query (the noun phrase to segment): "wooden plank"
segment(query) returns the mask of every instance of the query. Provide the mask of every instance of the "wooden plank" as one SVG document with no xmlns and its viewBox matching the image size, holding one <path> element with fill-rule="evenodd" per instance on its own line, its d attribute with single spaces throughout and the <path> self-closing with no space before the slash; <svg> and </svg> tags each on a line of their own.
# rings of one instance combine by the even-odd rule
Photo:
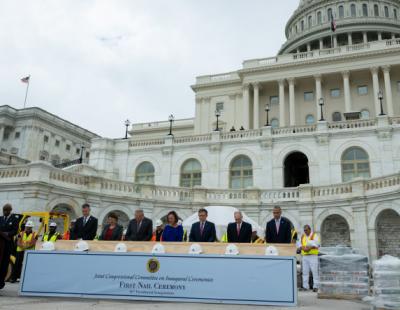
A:
<svg viewBox="0 0 400 310">
<path fill-rule="evenodd" d="M 242 243 L 240 244 L 235 244 L 238 246 L 240 254 L 247 255 L 265 255 L 266 244 L 252 244 Z M 116 245 L 122 241 L 88 241 L 90 251 L 101 252 L 113 252 Z M 186 242 L 163 242 L 166 252 L 166 253 L 187 254 L 192 243 Z M 138 252 L 151 253 L 153 247 L 157 242 L 130 242 L 123 242 L 127 245 L 128 252 Z M 217 254 L 222 255 L 225 253 L 225 249 L 228 244 L 226 243 L 199 243 L 203 250 L 203 254 Z M 296 256 L 296 248 L 295 244 L 273 244 L 279 252 L 279 256 Z M 56 250 L 65 250 L 70 251 L 74 249 L 74 245 L 79 241 L 71 240 L 68 241 L 64 240 L 60 240 L 55 243 Z M 40 249 L 42 243 L 38 241 L 36 245 L 36 249 Z"/>
</svg>

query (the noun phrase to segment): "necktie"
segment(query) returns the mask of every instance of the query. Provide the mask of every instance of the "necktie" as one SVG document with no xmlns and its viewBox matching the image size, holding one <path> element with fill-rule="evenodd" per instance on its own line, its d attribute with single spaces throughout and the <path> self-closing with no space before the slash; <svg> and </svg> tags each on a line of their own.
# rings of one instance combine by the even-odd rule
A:
<svg viewBox="0 0 400 310">
<path fill-rule="evenodd" d="M 240 233 L 240 224 L 237 224 L 237 234 L 239 237 Z"/>
<path fill-rule="evenodd" d="M 139 231 L 142 223 L 142 221 L 140 221 L 138 225 L 137 231 Z"/>
<path fill-rule="evenodd" d="M 204 222 L 202 222 L 200 226 L 200 234 L 203 235 L 204 227 Z"/>
<path fill-rule="evenodd" d="M 276 221 L 276 228 L 277 234 L 279 234 L 280 222 L 281 221 Z"/>
<path fill-rule="evenodd" d="M 84 225 L 86 225 L 88 218 L 89 217 L 84 217 Z"/>
</svg>

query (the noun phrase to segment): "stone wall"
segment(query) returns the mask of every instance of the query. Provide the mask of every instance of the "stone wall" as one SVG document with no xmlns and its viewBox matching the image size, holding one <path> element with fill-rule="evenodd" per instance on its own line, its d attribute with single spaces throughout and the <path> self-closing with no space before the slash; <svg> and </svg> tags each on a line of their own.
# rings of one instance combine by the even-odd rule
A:
<svg viewBox="0 0 400 310">
<path fill-rule="evenodd" d="M 329 215 L 324 221 L 322 225 L 321 232 L 321 246 L 335 246 L 340 245 L 351 246 L 349 226 L 347 222 L 342 216 L 338 215 Z"/>
<path fill-rule="evenodd" d="M 400 215 L 393 210 L 385 210 L 379 214 L 376 224 L 377 237 L 378 251 L 378 255 L 381 256 L 388 254 L 389 255 L 400 257 Z"/>
</svg>

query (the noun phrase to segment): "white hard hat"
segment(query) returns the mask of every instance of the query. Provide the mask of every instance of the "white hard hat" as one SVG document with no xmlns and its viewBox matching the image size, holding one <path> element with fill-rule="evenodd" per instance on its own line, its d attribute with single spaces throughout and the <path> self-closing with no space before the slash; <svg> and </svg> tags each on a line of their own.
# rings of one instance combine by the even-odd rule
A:
<svg viewBox="0 0 400 310">
<path fill-rule="evenodd" d="M 127 252 L 127 247 L 125 243 L 118 243 L 115 247 L 114 252 L 119 252 L 124 253 L 122 252 Z"/>
<path fill-rule="evenodd" d="M 49 242 L 49 241 L 47 242 L 43 242 L 40 249 L 42 251 L 53 251 L 55 250 L 55 246 L 53 242 Z"/>
<path fill-rule="evenodd" d="M 165 247 L 160 243 L 158 243 L 154 245 L 152 251 L 153 254 L 161 254 L 165 253 Z"/>
<path fill-rule="evenodd" d="M 29 227 L 33 228 L 34 226 L 34 225 L 33 221 L 29 220 L 25 223 L 25 227 Z"/>
<path fill-rule="evenodd" d="M 191 245 L 189 250 L 189 254 L 201 254 L 203 252 L 202 249 L 201 245 L 196 243 L 195 243 Z"/>
<path fill-rule="evenodd" d="M 161 226 L 163 225 L 161 224 L 163 224 L 161 220 L 157 220 L 156 223 L 156 227 Z"/>
<path fill-rule="evenodd" d="M 317 244 L 315 240 L 308 240 L 306 245 L 310 247 L 317 247 Z"/>
<path fill-rule="evenodd" d="M 49 225 L 49 227 L 57 227 L 57 223 L 53 222 L 52 221 Z"/>
<path fill-rule="evenodd" d="M 238 247 L 234 244 L 230 244 L 226 247 L 225 254 L 228 255 L 238 255 L 239 253 L 239 251 Z"/>
<path fill-rule="evenodd" d="M 278 256 L 279 254 L 279 252 L 275 246 L 269 246 L 266 248 L 265 255 L 270 256 Z"/>
<path fill-rule="evenodd" d="M 74 247 L 74 251 L 83 252 L 83 251 L 87 251 L 89 250 L 89 246 L 87 242 L 82 240 L 78 242 L 77 242 Z"/>
<path fill-rule="evenodd" d="M 180 225 L 182 225 L 183 221 L 182 223 L 182 220 L 178 220 L 177 224 Z"/>
</svg>

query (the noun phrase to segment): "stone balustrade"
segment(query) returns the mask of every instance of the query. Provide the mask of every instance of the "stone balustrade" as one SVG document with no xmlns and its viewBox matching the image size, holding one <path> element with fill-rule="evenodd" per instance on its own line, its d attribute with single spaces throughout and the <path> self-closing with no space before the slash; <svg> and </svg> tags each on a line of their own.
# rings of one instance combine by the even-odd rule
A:
<svg viewBox="0 0 400 310">
<path fill-rule="evenodd" d="M 36 162 L 31 164 L 0 168 L 0 186 L 5 185 L 19 187 L 21 182 L 41 182 L 52 187 L 56 186 L 60 190 L 80 190 L 88 194 L 125 197 L 144 200 L 148 199 L 161 202 L 191 203 L 204 204 L 240 205 L 248 203 L 254 204 L 287 202 L 292 201 L 308 203 L 323 201 L 346 199 L 357 197 L 364 197 L 390 191 L 398 191 L 400 187 L 400 173 L 373 179 L 357 179 L 351 182 L 321 186 L 303 185 L 297 188 L 266 189 L 264 190 L 253 188 L 243 190 L 223 189 L 210 189 L 201 187 L 189 188 L 162 186 L 147 184 L 139 184 L 108 179 L 100 177 L 83 175 L 58 169 L 43 162 Z"/>
<path fill-rule="evenodd" d="M 373 127 L 377 125 L 377 123 L 375 119 L 369 119 L 367 120 L 359 120 L 349 121 L 333 122 L 328 124 L 328 128 L 332 130 L 340 130 L 351 129 L 351 130 L 369 127 Z"/>
</svg>

